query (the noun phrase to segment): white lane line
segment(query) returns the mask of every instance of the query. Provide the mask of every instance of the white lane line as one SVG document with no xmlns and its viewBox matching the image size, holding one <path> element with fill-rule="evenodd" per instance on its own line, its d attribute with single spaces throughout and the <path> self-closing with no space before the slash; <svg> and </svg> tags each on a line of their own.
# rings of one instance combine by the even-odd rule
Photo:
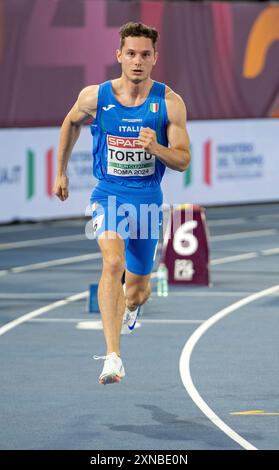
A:
<svg viewBox="0 0 279 470">
<path fill-rule="evenodd" d="M 52 300 L 64 298 L 73 295 L 72 293 L 68 292 L 46 293 L 48 292 L 27 293 L 10 292 L 6 293 L 0 293 L 0 300 L 10 300 L 14 301 L 21 300 L 41 300 L 50 299 Z M 213 291 L 203 292 L 197 291 L 193 292 L 189 291 L 169 291 L 169 297 L 199 297 L 197 298 L 206 297 L 241 297 L 245 295 L 251 295 L 253 292 L 244 291 L 240 292 Z M 164 302 L 165 298 L 163 297 L 158 297 L 156 292 L 153 291 L 149 300 L 156 298 L 157 301 L 163 300 Z"/>
<path fill-rule="evenodd" d="M 210 240 L 211 242 L 222 241 L 232 240 L 248 238 L 253 238 L 267 236 L 274 235 L 278 233 L 279 232 L 275 229 L 269 229 L 265 230 L 261 230 L 255 231 L 244 232 L 229 234 L 224 235 L 210 236 Z"/>
<path fill-rule="evenodd" d="M 155 323 L 156 324 L 164 324 L 168 325 L 173 324 L 171 325 L 179 324 L 177 325 L 184 324 L 192 324 L 203 323 L 204 320 L 157 320 L 144 320 L 140 319 L 136 324 L 135 327 L 138 328 L 144 323 L 149 324 Z M 82 321 L 77 323 L 76 326 L 77 329 L 88 330 L 103 330 L 103 325 L 101 320 L 86 321 Z"/>
<path fill-rule="evenodd" d="M 80 234 L 78 235 L 72 235 L 56 237 L 52 237 L 30 240 L 18 241 L 20 242 L 2 243 L 0 245 L 0 250 L 9 250 L 13 249 L 31 247 L 45 245 L 55 244 L 67 242 L 82 241 L 80 240 L 86 241 L 87 239 L 85 234 Z M 212 236 L 210 237 L 210 241 L 214 242 L 217 241 L 223 241 L 237 239 L 266 236 L 273 235 L 279 232 L 274 229 L 269 229 L 267 230 L 262 230 L 222 235 Z"/>
<path fill-rule="evenodd" d="M 270 249 L 262 250 L 258 252 L 254 252 L 246 253 L 239 255 L 235 255 L 227 257 L 214 259 L 210 261 L 210 265 L 217 265 L 222 264 L 239 261 L 243 260 L 256 258 L 262 256 L 268 256 L 275 255 L 279 254 L 279 249 L 278 247 Z"/>
<path fill-rule="evenodd" d="M 11 273 L 20 273 L 28 271 L 44 269 L 56 266 L 71 264 L 87 261 L 93 259 L 101 259 L 102 257 L 100 253 L 93 253 L 95 254 L 84 255 L 55 260 L 27 265 L 16 267 L 8 268 L 10 269 L 0 270 L 0 276 L 4 276 Z M 237 255 L 236 256 L 217 259 L 211 261 L 210 264 L 215 265 L 220 264 L 224 264 L 228 262 L 238 261 L 242 259 L 248 259 L 252 257 L 247 254 Z M 155 272 L 151 274 L 151 278 L 157 278 L 157 273 Z"/>
<path fill-rule="evenodd" d="M 211 220 L 207 220 L 207 224 L 209 227 L 220 226 L 236 225 L 246 223 L 248 219 L 242 218 L 234 218 L 232 219 L 223 219 Z"/>
<path fill-rule="evenodd" d="M 3 233 L 22 232 L 23 231 L 31 231 L 39 229 L 40 229 L 45 225 L 42 223 L 34 223 L 36 224 L 24 225 L 5 226 L 0 226 L 0 235 Z"/>
<path fill-rule="evenodd" d="M 8 269 L 0 270 L 0 276 L 4 276 L 10 273 L 19 273 L 34 270 L 44 269 L 50 267 L 71 264 L 87 261 L 93 259 L 102 259 L 101 253 L 94 253 L 92 254 L 88 254 L 77 256 L 64 258 L 60 258 L 55 260 L 14 267 Z M 274 255 L 279 254 L 279 248 L 277 247 L 271 249 L 263 250 L 259 252 L 254 252 L 246 253 L 239 255 L 235 255 L 227 257 L 214 259 L 210 261 L 210 265 L 215 265 L 222 264 L 239 261 L 247 259 L 251 259 L 263 255 L 263 256 Z M 155 272 L 151 274 L 152 279 L 157 277 L 157 273 Z"/>
<path fill-rule="evenodd" d="M 268 220 L 274 218 L 278 219 L 279 218 L 279 214 L 275 214 L 275 213 L 273 214 L 268 214 L 256 216 L 256 219 L 259 220 Z"/>
<path fill-rule="evenodd" d="M 7 250 L 21 248 L 31 247 L 44 245 L 57 244 L 67 242 L 71 242 L 83 240 L 83 241 L 88 240 L 85 234 L 80 234 L 78 235 L 71 235 L 55 237 L 51 237 L 31 240 L 19 241 L 21 242 L 1 243 L 0 246 L 0 250 Z"/>
<path fill-rule="evenodd" d="M 8 274 L 9 274 L 10 271 L 6 269 L 7 270 L 1 270 L 0 272 L 0 276 L 4 276 Z"/>
<path fill-rule="evenodd" d="M 48 293 L 44 292 L 38 293 L 0 293 L 0 300 L 31 300 L 50 299 L 52 300 L 59 299 L 73 295 L 72 293 L 62 292 L 64 293 Z M 199 297 L 197 298 L 206 297 L 242 297 L 245 295 L 247 296 L 253 294 L 254 292 L 243 291 L 241 292 L 234 291 L 229 292 L 215 291 L 202 292 L 198 291 L 193 292 L 189 291 L 169 291 L 168 297 Z M 165 301 L 165 297 L 158 297 L 156 292 L 152 292 L 149 301 L 154 298 L 159 301 L 161 300 Z M 88 298 L 89 292 L 87 296 Z M 279 293 L 275 295 L 279 295 Z"/>
<path fill-rule="evenodd" d="M 12 321 L 7 323 L 0 328 L 0 337 L 6 333 L 16 327 L 26 322 L 35 321 L 34 319 L 39 316 L 50 311 L 64 306 L 72 302 L 85 299 L 88 295 L 88 290 L 80 293 L 67 297 L 63 300 L 57 301 L 41 308 L 32 311 Z M 140 322 L 153 323 L 170 323 L 168 322 L 177 323 L 200 323 L 205 320 L 167 320 L 153 319 L 147 320 L 145 319 Z M 61 320 L 71 322 L 75 321 L 79 322 L 85 319 L 65 319 Z M 59 319 L 45 319 L 46 322 L 50 320 L 55 322 Z"/>
<path fill-rule="evenodd" d="M 28 323 L 76 323 L 80 322 L 89 321 L 82 318 L 36 318 L 28 320 Z M 97 312 L 96 314 L 91 314 L 97 316 Z M 91 320 L 94 321 L 100 321 L 98 320 Z M 99 318 L 99 313 L 98 316 Z"/>
<path fill-rule="evenodd" d="M 247 253 L 239 255 L 235 255 L 227 257 L 222 258 L 214 259 L 210 261 L 210 265 L 217 265 L 222 264 L 239 261 L 249 259 L 255 258 L 259 256 L 260 255 L 256 252 L 250 252 L 252 253 Z"/>
<path fill-rule="evenodd" d="M 141 323 L 152 324 L 200 324 L 204 322 L 206 320 L 196 319 L 144 319 L 140 317 L 139 320 Z"/>
<path fill-rule="evenodd" d="M 89 323 L 100 322 L 100 315 L 96 313 L 97 314 L 91 314 L 98 316 L 98 319 L 90 320 L 86 320 L 83 318 L 76 319 L 72 318 L 37 318 L 29 320 L 27 322 L 57 323 L 80 323 L 84 322 Z M 144 319 L 140 318 L 140 323 L 153 324 L 201 324 L 206 320 L 192 319 Z"/>
<path fill-rule="evenodd" d="M 59 301 L 57 301 L 41 308 L 32 311 L 0 327 L 0 337 L 6 333 L 16 327 L 42 314 L 61 307 L 66 305 L 69 303 L 86 298 L 88 294 L 87 290 L 86 292 L 82 292 L 71 296 Z"/>
<path fill-rule="evenodd" d="M 0 293 L 0 299 L 9 300 L 30 300 L 35 299 L 33 300 L 48 299 L 59 299 L 67 297 L 69 297 L 74 294 L 69 292 L 59 293 L 49 293 L 45 292 L 37 293 L 14 293 L 8 292 L 10 293 Z"/>
<path fill-rule="evenodd" d="M 214 219 L 210 220 L 208 217 L 207 221 L 207 225 L 210 226 L 223 226 L 236 225 L 255 221 L 253 220 L 265 221 L 265 220 L 269 221 L 272 219 L 277 219 L 279 218 L 279 214 L 268 214 L 257 216 L 253 216 L 252 214 L 248 217 L 232 218 L 218 219 Z"/>
<path fill-rule="evenodd" d="M 43 228 L 52 230 L 57 227 L 73 227 L 80 226 L 82 229 L 89 219 L 85 218 L 80 219 L 76 219 L 70 220 L 70 219 L 51 221 L 52 220 L 47 220 L 43 222 L 36 222 L 28 224 L 21 224 L 23 223 L 12 225 L 0 225 L 0 235 L 3 233 L 7 233 L 18 232 L 38 230 Z"/>
<path fill-rule="evenodd" d="M 270 255 L 279 254 L 279 249 L 278 247 L 276 248 L 269 249 L 263 250 L 262 249 L 261 254 L 264 255 L 268 256 Z"/>
<path fill-rule="evenodd" d="M 36 222 L 28 224 L 6 225 L 0 225 L 0 235 L 3 233 L 7 233 L 20 232 L 37 230 L 44 229 L 52 230 L 58 227 L 76 227 L 80 226 L 82 229 L 89 219 L 83 218 L 85 219 L 69 220 L 70 219 L 51 221 L 52 220 L 47 220 L 43 222 Z"/>
<path fill-rule="evenodd" d="M 231 291 L 231 292 L 214 291 L 202 292 L 198 291 L 194 292 L 189 291 L 177 291 L 171 292 L 173 291 L 169 291 L 168 295 L 170 296 L 185 297 L 199 297 L 197 298 L 204 297 L 241 297 L 244 295 L 250 295 L 254 292 L 249 292 L 245 291 L 241 292 L 235 292 Z M 158 297 L 158 301 L 160 299 L 166 299 L 163 297 Z M 155 292 L 151 294 L 153 295 L 151 296 L 157 296 Z M 188 286 L 187 289 L 189 288 Z"/>
<path fill-rule="evenodd" d="M 102 254 L 98 252 L 96 253 L 88 254 L 71 257 L 55 259 L 55 260 L 37 263 L 22 266 L 14 267 L 4 270 L 0 271 L 0 276 L 8 275 L 6 274 L 11 273 L 19 273 L 27 271 L 38 270 L 56 266 L 71 264 L 102 258 Z"/>
<path fill-rule="evenodd" d="M 56 221 L 55 222 L 51 221 L 38 222 L 27 224 L 20 223 L 0 226 L 0 234 L 3 233 L 15 232 L 24 231 L 30 231 L 47 227 L 55 228 L 57 226 L 82 226 L 82 224 L 86 223 L 87 219 L 81 218 L 75 219 L 68 219 Z M 246 218 L 245 217 L 239 218 L 232 218 L 216 219 L 210 220 L 210 218 L 207 219 L 207 224 L 210 226 L 216 226 L 235 225 L 245 223 L 249 220 L 255 219 L 258 220 L 269 220 L 274 218 L 277 219 L 279 218 L 279 214 L 273 213 L 275 214 L 268 214 L 260 215 L 255 217 L 251 216 Z"/>
<path fill-rule="evenodd" d="M 193 383 L 190 371 L 190 361 L 193 350 L 199 340 L 209 328 L 228 315 L 246 305 L 259 299 L 279 291 L 279 284 L 272 287 L 261 291 L 244 298 L 223 309 L 212 316 L 201 325 L 195 331 L 187 341 L 180 356 L 179 367 L 181 378 L 186 390 L 194 402 L 203 413 L 222 431 L 241 446 L 248 450 L 258 450 L 252 444 L 243 438 L 221 420 L 205 402 L 195 387 Z"/>
</svg>

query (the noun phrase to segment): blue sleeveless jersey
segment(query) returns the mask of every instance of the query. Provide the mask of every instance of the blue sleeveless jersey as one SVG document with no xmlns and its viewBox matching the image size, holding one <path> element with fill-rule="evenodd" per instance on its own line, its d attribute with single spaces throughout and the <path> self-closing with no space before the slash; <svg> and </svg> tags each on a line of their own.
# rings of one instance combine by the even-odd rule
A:
<svg viewBox="0 0 279 470">
<path fill-rule="evenodd" d="M 166 131 L 168 122 L 165 100 L 165 84 L 154 81 L 148 97 L 145 102 L 138 106 L 132 107 L 122 106 L 114 96 L 111 81 L 106 81 L 99 86 L 98 101 L 96 118 L 91 126 L 91 131 L 93 138 L 93 174 L 99 180 L 116 183 L 124 187 L 139 188 L 159 186 L 165 170 L 165 166 L 159 159 L 145 151 L 141 146 L 138 137 L 142 127 L 148 127 L 156 131 L 157 141 L 164 146 L 168 146 Z"/>
</svg>

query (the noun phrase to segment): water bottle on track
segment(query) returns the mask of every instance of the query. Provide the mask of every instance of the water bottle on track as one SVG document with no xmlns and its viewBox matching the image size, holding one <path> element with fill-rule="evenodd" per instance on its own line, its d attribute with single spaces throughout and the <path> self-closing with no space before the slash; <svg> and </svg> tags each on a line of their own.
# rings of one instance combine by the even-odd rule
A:
<svg viewBox="0 0 279 470">
<path fill-rule="evenodd" d="M 157 295 L 160 296 L 167 297 L 168 295 L 168 270 L 164 263 L 160 263 L 157 272 Z"/>
</svg>

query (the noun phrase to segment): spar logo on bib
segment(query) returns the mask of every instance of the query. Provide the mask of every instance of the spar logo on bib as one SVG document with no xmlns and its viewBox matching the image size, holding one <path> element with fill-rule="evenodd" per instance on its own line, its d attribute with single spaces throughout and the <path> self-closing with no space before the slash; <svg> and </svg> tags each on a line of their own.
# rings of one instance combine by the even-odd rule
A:
<svg viewBox="0 0 279 470">
<path fill-rule="evenodd" d="M 107 162 L 108 160 L 107 172 L 109 175 L 129 177 L 130 176 L 148 176 L 154 174 L 155 170 L 155 156 L 145 151 L 143 147 L 142 147 L 138 138 L 124 137 L 108 135 L 107 140 L 108 155 Z"/>
</svg>

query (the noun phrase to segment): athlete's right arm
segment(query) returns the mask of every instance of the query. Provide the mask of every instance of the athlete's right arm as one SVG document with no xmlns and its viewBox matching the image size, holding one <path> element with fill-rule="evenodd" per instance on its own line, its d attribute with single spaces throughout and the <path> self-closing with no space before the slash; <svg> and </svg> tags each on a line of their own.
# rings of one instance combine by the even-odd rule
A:
<svg viewBox="0 0 279 470">
<path fill-rule="evenodd" d="M 57 162 L 57 170 L 56 177 L 53 189 L 54 194 L 62 201 L 67 200 L 69 193 L 69 183 L 66 171 L 69 159 L 74 146 L 80 134 L 82 125 L 86 123 L 90 118 L 95 117 L 97 106 L 99 85 L 93 85 L 83 89 L 80 93 L 76 102 L 65 118 L 61 127 L 60 131 L 58 151 Z"/>
</svg>

